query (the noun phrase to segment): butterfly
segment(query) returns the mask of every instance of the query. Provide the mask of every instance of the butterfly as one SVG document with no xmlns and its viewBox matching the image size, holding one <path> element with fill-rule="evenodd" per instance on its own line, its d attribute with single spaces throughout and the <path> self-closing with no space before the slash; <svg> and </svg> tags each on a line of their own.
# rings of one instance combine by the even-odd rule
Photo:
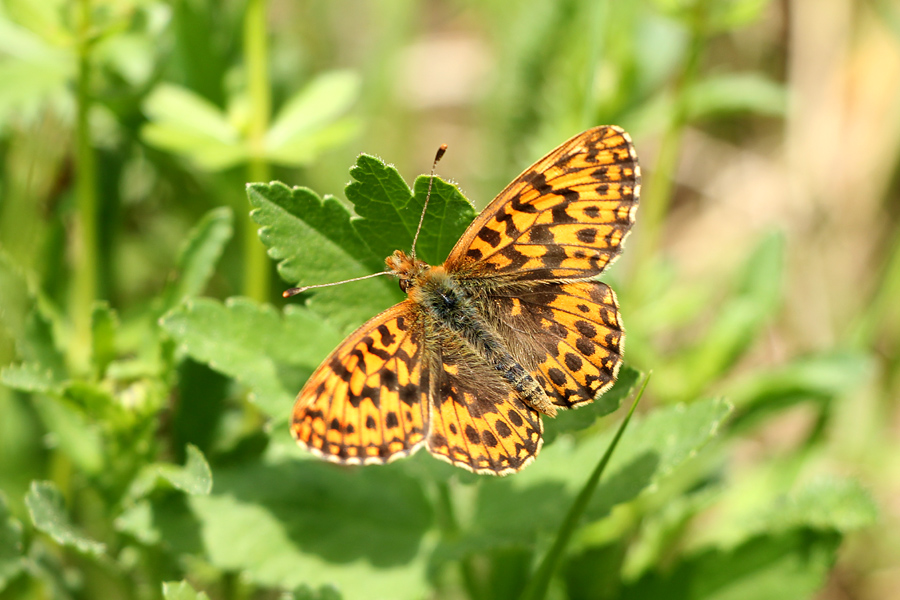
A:
<svg viewBox="0 0 900 600">
<path fill-rule="evenodd" d="M 613 385 L 622 362 L 624 332 L 614 291 L 596 278 L 617 258 L 635 220 L 640 190 L 640 167 L 629 135 L 616 126 L 599 126 L 572 137 L 518 176 L 480 213 L 456 243 L 443 265 L 431 266 L 399 249 L 386 259 L 387 273 L 394 275 L 408 298 L 364 323 L 329 355 L 300 391 L 293 409 L 291 431 L 298 444 L 328 461 L 344 464 L 381 464 L 406 456 L 424 446 L 434 456 L 476 473 L 502 475 L 518 471 L 534 460 L 542 445 L 542 416 L 589 403 Z"/>
</svg>

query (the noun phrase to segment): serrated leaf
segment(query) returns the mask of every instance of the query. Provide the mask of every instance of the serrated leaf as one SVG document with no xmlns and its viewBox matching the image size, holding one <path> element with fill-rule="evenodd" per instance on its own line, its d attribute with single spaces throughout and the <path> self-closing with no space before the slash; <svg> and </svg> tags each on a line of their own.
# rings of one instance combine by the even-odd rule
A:
<svg viewBox="0 0 900 600">
<path fill-rule="evenodd" d="M 177 465 L 169 463 L 157 463 L 146 465 L 132 483 L 128 492 L 128 498 L 133 501 L 145 496 L 155 488 L 160 480 L 165 480 L 178 489 L 192 495 L 208 495 L 212 488 L 212 474 L 209 466 L 201 451 L 193 445 L 187 444 L 187 457 L 185 465 Z"/>
<path fill-rule="evenodd" d="M 22 524 L 12 516 L 9 510 L 7 500 L 4 494 L 0 489 L 0 593 L 4 589 L 9 581 L 20 573 L 24 569 L 22 538 Z"/>
<path fill-rule="evenodd" d="M 714 549 L 688 557 L 677 564 L 666 573 L 649 573 L 635 583 L 626 585 L 616 597 L 624 600 L 642 600 L 648 598 L 664 598 L 676 600 L 768 600 L 772 598 L 809 598 L 822 586 L 834 562 L 841 537 L 833 533 L 824 533 L 798 529 L 774 535 L 767 535 L 756 537 L 733 549 L 726 551 Z"/>
<path fill-rule="evenodd" d="M 204 592 L 198 592 L 186 581 L 178 582 L 166 582 L 162 583 L 163 597 L 166 600 L 208 600 L 208 595 Z"/>
<path fill-rule="evenodd" d="M 427 192 L 429 177 L 419 177 L 415 183 L 414 195 L 396 169 L 371 156 L 361 154 L 351 172 L 352 181 L 345 189 L 347 197 L 353 204 L 359 219 L 353 219 L 353 227 L 376 256 L 389 256 L 395 249 L 410 250 Z M 476 215 L 473 205 L 459 191 L 457 187 L 435 177 L 417 248 L 417 256 L 430 264 L 441 264 Z"/>
<path fill-rule="evenodd" d="M 16 345 L 17 354 L 27 362 L 35 363 L 52 372 L 54 379 L 61 381 L 67 376 L 64 356 L 57 346 L 54 334 L 53 319 L 40 305 L 31 291 L 27 278 L 4 252 L 0 252 L 0 320 L 9 332 Z"/>
<path fill-rule="evenodd" d="M 351 213 L 333 197 L 321 198 L 307 188 L 290 188 L 279 182 L 268 184 L 248 184 L 247 193 L 253 209 L 251 216 L 261 227 L 259 234 L 271 257 L 278 261 L 278 270 L 284 280 L 299 285 L 323 284 L 384 271 L 383 257 L 375 257 L 350 225 Z M 316 290 L 305 305 L 345 331 L 362 323 L 402 298 L 395 283 L 380 278 Z"/>
<path fill-rule="evenodd" d="M 169 310 L 185 299 L 199 295 L 205 288 L 226 245 L 233 235 L 233 213 L 229 207 L 218 207 L 206 213 L 189 234 L 179 253 L 176 277 L 169 281 L 163 294 L 162 312 Z"/>
<path fill-rule="evenodd" d="M 33 481 L 25 500 L 32 522 L 36 529 L 45 533 L 58 543 L 64 546 L 72 547 L 83 553 L 100 557 L 105 554 L 105 545 L 89 538 L 71 524 L 66 513 L 62 495 L 54 483 L 47 481 Z"/>
<path fill-rule="evenodd" d="M 20 391 L 49 393 L 56 390 L 61 383 L 54 378 L 53 372 L 35 363 L 23 363 L 4 367 L 0 372 L 0 382 L 9 387 Z"/>
<path fill-rule="evenodd" d="M 630 393 L 640 376 L 640 372 L 630 367 L 625 366 L 621 369 L 616 382 L 613 388 L 588 405 L 573 410 L 561 411 L 557 414 L 556 418 L 544 420 L 544 445 L 552 443 L 559 434 L 578 431 L 588 428 L 600 418 L 618 410 L 623 400 Z"/>
<path fill-rule="evenodd" d="M 216 492 L 212 496 L 190 498 L 189 503 L 200 524 L 207 559 L 218 568 L 239 571 L 255 583 L 291 589 L 301 585 L 317 587 L 331 583 L 336 584 L 345 598 L 418 598 L 425 594 L 424 568 L 418 556 L 423 537 L 431 526 L 430 506 L 419 483 L 394 465 L 376 468 L 344 469 L 316 461 L 292 461 L 216 470 Z"/>
<path fill-rule="evenodd" d="M 878 517 L 878 510 L 870 494 L 855 480 L 822 477 L 811 481 L 790 494 L 781 493 L 761 506 L 756 506 L 749 511 L 740 509 L 735 513 L 728 513 L 728 506 L 723 511 L 736 517 L 711 530 L 706 542 L 722 547 L 731 547 L 757 536 L 772 534 L 798 529 L 807 529 L 846 534 L 874 524 Z"/>
<path fill-rule="evenodd" d="M 289 408 L 297 390 L 285 388 L 279 376 L 279 363 L 304 366 L 311 369 L 316 366 L 340 340 L 340 335 L 332 328 L 307 310 L 298 307 L 281 314 L 269 305 L 259 305 L 246 298 L 231 298 L 224 304 L 211 299 L 200 298 L 188 301 L 163 317 L 160 322 L 162 327 L 177 341 L 192 358 L 236 379 L 249 387 L 254 400 L 267 415 L 274 416 L 283 415 Z"/>
<path fill-rule="evenodd" d="M 444 549 L 451 556 L 485 549 L 533 543 L 539 533 L 553 530 L 558 527 L 564 511 L 589 475 L 589 465 L 595 465 L 608 446 L 615 432 L 608 430 L 602 434 L 582 440 L 575 446 L 567 437 L 544 449 L 534 463 L 513 478 L 485 480 L 480 485 L 474 524 L 455 546 Z M 658 409 L 644 417 L 635 417 L 622 439 L 607 468 L 608 475 L 600 483 L 587 510 L 588 518 L 599 519 L 607 515 L 613 506 L 632 500 L 676 469 L 695 454 L 713 438 L 730 411 L 730 406 L 720 398 Z"/>
</svg>

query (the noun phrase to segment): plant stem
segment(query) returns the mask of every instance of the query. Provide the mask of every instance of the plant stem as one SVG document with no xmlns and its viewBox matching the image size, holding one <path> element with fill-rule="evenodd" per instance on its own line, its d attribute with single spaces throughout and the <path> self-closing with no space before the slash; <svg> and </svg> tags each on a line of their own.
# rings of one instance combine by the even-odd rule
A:
<svg viewBox="0 0 900 600">
<path fill-rule="evenodd" d="M 71 319 L 73 326 L 73 336 L 68 348 L 68 359 L 74 370 L 83 371 L 87 369 L 91 332 L 92 305 L 97 295 L 98 267 L 96 165 L 90 131 L 89 117 L 91 100 L 90 96 L 91 0 L 79 0 L 79 23 L 76 131 L 76 194 L 78 211 L 77 222 L 76 260 L 73 266 L 73 287 L 70 301 Z"/>
<path fill-rule="evenodd" d="M 266 24 L 267 0 L 248 0 L 244 23 L 244 58 L 248 81 L 250 102 L 250 114 L 248 140 L 252 150 L 248 166 L 248 180 L 255 182 L 267 182 L 271 179 L 270 167 L 264 155 L 265 136 L 268 129 L 271 110 L 271 101 L 268 65 L 267 28 Z M 257 225 L 248 215 L 245 220 L 244 235 L 244 295 L 261 302 L 266 301 L 270 290 L 270 263 L 263 246 L 256 235 Z"/>
<path fill-rule="evenodd" d="M 522 594 L 521 600 L 540 600 L 546 597 L 551 579 L 560 561 L 564 555 L 569 542 L 589 503 L 604 471 L 632 416 L 649 381 L 649 374 L 640 388 L 628 413 L 615 434 L 606 451 L 570 508 L 551 547 L 547 552 Z"/>
</svg>

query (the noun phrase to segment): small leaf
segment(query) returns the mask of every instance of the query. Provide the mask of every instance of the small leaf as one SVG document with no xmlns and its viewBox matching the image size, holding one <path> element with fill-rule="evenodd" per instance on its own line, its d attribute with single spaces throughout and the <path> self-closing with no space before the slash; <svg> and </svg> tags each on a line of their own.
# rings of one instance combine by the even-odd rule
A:
<svg viewBox="0 0 900 600">
<path fill-rule="evenodd" d="M 99 473 L 104 467 L 104 455 L 101 437 L 96 427 L 87 420 L 83 412 L 75 410 L 70 403 L 63 402 L 52 396 L 36 396 L 33 401 L 34 407 L 48 433 L 46 441 L 63 453 L 76 465 L 85 472 L 91 474 Z"/>
<path fill-rule="evenodd" d="M 771 79 L 760 73 L 748 73 L 746 74 L 732 74 L 713 76 L 694 83 L 686 90 L 684 100 L 689 119 L 699 119 L 714 115 L 741 112 L 771 116 L 784 116 L 787 106 L 787 91 L 784 85 Z"/>
<path fill-rule="evenodd" d="M 62 495 L 54 484 L 49 481 L 33 481 L 25 500 L 32 522 L 36 529 L 47 534 L 58 543 L 64 546 L 72 547 L 83 553 L 100 557 L 105 554 L 105 545 L 89 538 L 73 526 L 69 521 L 65 508 Z"/>
<path fill-rule="evenodd" d="M 65 359 L 56 342 L 53 316 L 38 303 L 38 298 L 31 292 L 27 277 L 14 264 L 5 252 L 0 251 L 0 319 L 15 343 L 18 356 L 28 362 L 35 363 L 52 372 L 54 380 L 61 381 L 67 377 Z"/>
<path fill-rule="evenodd" d="M 732 432 L 738 432 L 759 422 L 774 411 L 779 411 L 803 401 L 825 402 L 845 396 L 871 377 L 874 372 L 873 358 L 867 354 L 850 351 L 836 351 L 798 358 L 786 365 L 766 369 L 747 376 L 731 385 L 726 392 L 737 408 L 737 413 L 730 427 Z"/>
<path fill-rule="evenodd" d="M 201 298 L 188 301 L 162 318 L 161 325 L 184 349 L 192 358 L 236 379 L 249 387 L 254 400 L 267 415 L 276 416 L 285 414 L 297 390 L 287 390 L 279 376 L 279 363 L 304 366 L 311 369 L 317 365 L 340 340 L 339 333 L 307 310 L 300 308 L 285 311 L 283 317 L 270 305 L 261 306 L 246 298 L 230 298 L 225 304 L 209 299 Z"/>
<path fill-rule="evenodd" d="M 309 162 L 325 147 L 338 144 L 356 129 L 356 121 L 337 120 L 339 116 L 348 110 L 359 94 L 360 80 L 358 75 L 350 71 L 333 71 L 319 76 L 285 103 L 266 135 L 265 143 L 267 156 L 274 161 L 291 166 L 297 166 Z M 347 127 L 350 122 L 355 126 Z"/>
<path fill-rule="evenodd" d="M 239 132 L 231 125 L 223 112 L 204 98 L 187 89 L 170 84 L 159 84 L 149 96 L 142 107 L 150 120 L 142 129 L 141 134 L 145 142 L 163 150 L 183 155 L 204 169 L 218 171 L 238 164 L 246 159 L 249 153 Z"/>
<path fill-rule="evenodd" d="M 33 363 L 23 363 L 4 367 L 0 372 L 0 382 L 9 387 L 23 391 L 47 393 L 57 391 L 61 382 L 57 381 L 51 371 Z"/>
<path fill-rule="evenodd" d="M 169 310 L 187 298 L 197 296 L 204 290 L 225 247 L 233 233 L 233 213 L 229 207 L 219 207 L 208 212 L 191 231 L 180 251 L 177 263 L 177 276 L 169 282 L 163 294 L 163 303 L 162 312 Z"/>
<path fill-rule="evenodd" d="M 0 490 L 0 593 L 7 586 L 8 582 L 19 574 L 24 568 L 22 537 L 22 524 L 11 515 L 5 495 Z"/>
<path fill-rule="evenodd" d="M 186 581 L 178 582 L 164 582 L 162 587 L 164 600 L 208 600 L 207 594 L 203 591 L 198 592 Z"/>
<path fill-rule="evenodd" d="M 190 443 L 187 447 L 187 460 L 184 466 L 167 463 L 155 463 L 144 467 L 140 475 L 133 481 L 128 493 L 128 498 L 133 501 L 145 496 L 157 486 L 159 480 L 165 480 L 178 489 L 192 495 L 208 495 L 212 488 L 212 474 L 209 466 L 201 451 Z"/>
</svg>

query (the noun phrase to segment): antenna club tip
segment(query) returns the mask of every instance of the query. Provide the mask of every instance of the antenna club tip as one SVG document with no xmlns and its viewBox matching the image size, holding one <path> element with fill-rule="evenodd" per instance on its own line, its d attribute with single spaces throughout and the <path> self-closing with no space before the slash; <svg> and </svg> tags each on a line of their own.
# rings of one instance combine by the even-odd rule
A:
<svg viewBox="0 0 900 600">
<path fill-rule="evenodd" d="M 441 144 L 436 153 L 434 162 L 436 163 L 441 160 L 448 148 L 448 144 L 444 143 L 442 144 Z"/>
<path fill-rule="evenodd" d="M 299 287 L 295 287 L 284 291 L 282 294 L 283 297 L 286 298 L 296 295 L 302 292 L 306 288 Z"/>
</svg>

